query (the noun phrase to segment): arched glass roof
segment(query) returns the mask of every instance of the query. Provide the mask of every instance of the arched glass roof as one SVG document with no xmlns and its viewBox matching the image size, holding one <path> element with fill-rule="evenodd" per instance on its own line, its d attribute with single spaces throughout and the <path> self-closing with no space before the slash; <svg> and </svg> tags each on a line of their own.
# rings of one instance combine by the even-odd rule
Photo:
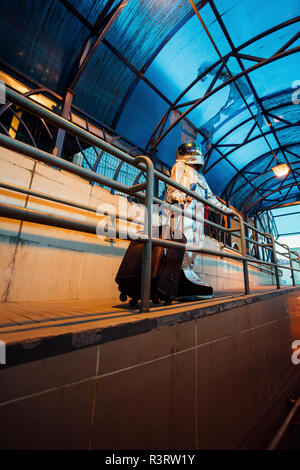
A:
<svg viewBox="0 0 300 470">
<path fill-rule="evenodd" d="M 300 168 L 299 150 L 300 90 L 299 59 L 300 45 L 299 22 L 299 0 L 204 0 L 200 1 L 178 0 L 45 0 L 38 2 L 31 0 L 0 0 L 0 66 L 44 86 L 63 98 L 69 88 L 74 92 L 73 105 L 105 124 L 170 167 L 174 163 L 176 150 L 182 141 L 194 139 L 201 143 L 205 157 L 205 171 L 212 190 L 249 215 L 268 208 L 299 200 Z M 291 171 L 285 179 L 276 179 L 271 168 L 279 163 L 287 163 Z M 124 167 L 117 176 L 124 178 Z M 104 159 L 97 171 L 103 171 Z"/>
</svg>

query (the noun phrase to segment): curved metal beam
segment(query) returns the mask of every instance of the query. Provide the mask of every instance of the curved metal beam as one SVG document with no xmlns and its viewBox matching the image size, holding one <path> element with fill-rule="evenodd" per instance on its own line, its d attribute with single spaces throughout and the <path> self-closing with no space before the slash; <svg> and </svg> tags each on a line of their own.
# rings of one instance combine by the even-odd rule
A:
<svg viewBox="0 0 300 470">
<path fill-rule="evenodd" d="M 46 90 L 43 88 L 38 88 L 36 89 L 27 91 L 29 92 L 22 93 L 22 96 L 29 97 L 36 94 L 41 94 L 41 92 L 45 92 Z M 12 106 L 12 102 L 7 102 L 1 107 L 0 112 L 0 116 L 9 108 Z"/>
<path fill-rule="evenodd" d="M 246 203 L 248 200 L 248 207 L 252 200 L 256 192 L 258 193 L 264 191 L 263 186 L 273 180 L 277 181 L 276 180 L 276 176 L 275 175 L 270 178 L 259 185 L 257 191 L 253 191 L 247 195 L 240 206 L 240 210 L 244 210 L 243 209 L 248 210 L 248 208 L 246 209 Z M 279 192 L 284 188 L 284 184 L 288 179 L 288 177 L 292 175 L 289 173 L 283 180 L 280 185 L 276 188 L 275 187 L 274 192 Z M 265 191 L 266 191 L 270 190 L 269 189 L 268 187 Z M 295 185 L 297 185 L 297 182 L 295 182 Z"/>
<path fill-rule="evenodd" d="M 284 158 L 287 164 L 288 160 L 282 147 L 281 143 L 273 126 L 258 94 L 248 74 L 245 75 L 246 80 L 261 111 L 268 124 Z M 217 9 L 213 0 L 209 0 L 209 3 L 214 13 L 218 23 L 222 30 L 232 51 L 235 52 L 236 50 L 235 46 L 223 21 Z M 242 71 L 244 71 L 245 67 L 240 57 L 237 56 L 237 61 Z M 276 155 L 273 150 L 265 136 L 264 137 L 273 154 L 276 160 Z M 299 36 L 299 32 L 292 38 L 294 42 L 289 41 L 289 44 L 295 42 Z M 295 174 L 291 168 L 291 172 L 296 183 L 298 183 Z M 286 46 L 279 49 L 279 53 L 286 50 Z M 261 128 L 258 123 L 258 125 L 263 136 L 264 134 Z M 249 110 L 252 114 L 250 106 Z"/>
<path fill-rule="evenodd" d="M 37 94 L 41 94 L 48 91 L 48 90 L 42 87 L 41 87 L 34 89 L 21 94 L 23 95 L 21 96 L 30 97 Z M 36 148 L 35 142 L 32 136 L 24 122 L 23 122 L 19 116 L 15 114 L 13 110 L 10 111 L 15 115 L 15 116 L 23 125 L 28 133 L 32 142 Z M 0 112 L 0 118 L 4 112 L 11 108 L 11 107 L 13 103 L 11 102 L 7 102 L 1 107 Z M 51 140 L 52 142 L 53 140 L 53 136 L 46 123 L 44 119 L 40 117 L 40 120 L 45 128 Z M 1 127 L 4 128 L 4 127 L 1 123 Z"/>
<path fill-rule="evenodd" d="M 247 169 L 252 165 L 258 163 L 258 160 L 262 160 L 271 156 L 271 152 L 267 152 L 259 156 L 246 165 L 241 171 L 241 173 L 247 172 Z M 235 193 L 239 191 L 247 185 L 247 184 L 248 183 L 242 184 L 237 188 L 233 191 L 233 186 L 230 192 L 227 196 L 228 198 L 232 197 Z M 256 175 L 251 179 L 249 179 L 249 182 L 253 182 L 254 180 L 271 171 L 273 170 L 271 169 Z M 286 151 L 288 148 L 300 145 L 300 141 L 296 142 L 282 146 Z M 239 177 L 239 175 L 235 175 L 228 184 L 223 193 L 223 195 L 226 191 L 226 190 L 231 184 L 235 185 L 237 181 L 233 181 Z M 298 162 L 290 162 L 288 163 L 289 167 L 291 165 L 298 164 Z M 280 151 L 280 150 L 279 146 L 278 148 L 273 151 L 277 152 Z M 299 165 L 300 163 L 300 156 L 299 158 Z"/>
<path fill-rule="evenodd" d="M 213 144 L 214 148 L 218 147 L 223 140 L 227 137 L 245 124 L 251 121 L 254 121 L 252 115 L 246 119 L 242 121 L 235 126 L 230 129 Z M 267 109 L 267 113 L 289 106 L 291 106 L 291 102 L 285 102 L 287 103 L 282 103 Z M 265 96 L 264 99 L 269 99 L 273 97 L 281 95 L 292 89 L 286 89 L 281 92 L 270 95 Z M 256 122 L 254 122 L 254 128 L 252 128 L 243 142 L 244 144 L 248 143 L 250 136 L 255 128 Z M 210 151 L 207 151 L 204 155 L 205 164 L 204 165 L 204 169 L 206 169 L 209 159 L 206 158 Z M 232 117 L 234 117 L 245 110 L 246 108 L 244 107 L 239 110 L 239 112 L 234 114 Z M 298 121 L 297 123 L 288 123 L 291 127 L 297 125 L 298 125 Z M 220 129 L 226 122 L 222 122 L 219 127 Z M 225 121 L 228 122 L 227 118 Z M 280 130 L 282 127 L 277 129 Z M 238 145 L 240 144 L 235 144 Z"/>
<path fill-rule="evenodd" d="M 253 207 L 259 203 L 264 200 L 271 195 L 279 191 L 276 189 L 269 192 L 269 193 L 263 196 L 254 203 L 247 207 L 247 211 L 248 211 Z M 298 185 L 294 182 L 293 182 L 281 188 L 281 190 L 288 189 L 286 188 L 291 188 Z"/>
<path fill-rule="evenodd" d="M 299 21 L 300 21 L 300 17 L 295 17 L 295 18 L 277 25 L 277 27 L 271 28 L 249 40 L 244 43 L 235 49 L 235 51 L 227 54 L 223 56 L 223 60 L 228 60 L 231 55 L 235 55 L 236 53 L 249 45 L 266 36 L 276 31 L 286 27 Z M 212 70 L 222 63 L 221 59 L 217 61 L 209 67 L 190 84 L 177 98 L 173 103 L 172 107 L 166 112 L 168 112 L 176 106 L 176 105 L 185 94 L 200 80 Z M 155 134 L 156 130 L 160 125 L 165 116 L 163 116 L 154 130 L 151 137 L 150 137 L 149 141 L 153 141 Z M 276 53 L 278 54 L 286 49 L 282 48 Z M 148 148 L 149 143 L 148 141 L 147 148 Z"/>
<path fill-rule="evenodd" d="M 32 143 L 35 148 L 37 147 L 36 143 L 27 125 L 26 124 L 19 115 L 15 112 L 9 107 L 9 110 L 19 122 L 20 123 L 22 124 L 26 131 L 29 136 L 30 139 Z"/>
<path fill-rule="evenodd" d="M 224 154 L 223 154 L 217 149 L 216 149 L 221 155 L 222 156 L 213 163 L 206 169 L 206 174 L 224 158 L 226 159 L 229 155 L 233 153 L 237 150 L 250 143 L 258 139 L 262 138 L 262 137 L 259 133 L 258 135 L 253 137 L 246 142 L 236 146 L 237 147 L 233 148 Z M 285 130 L 290 128 L 290 126 L 283 126 L 279 129 L 281 130 Z M 268 135 L 272 133 L 272 130 L 268 130 L 263 134 Z"/>
<path fill-rule="evenodd" d="M 187 110 L 183 112 L 155 142 L 155 147 L 159 144 L 174 127 L 184 118 L 189 114 L 196 108 L 210 97 L 228 85 L 234 82 L 245 75 L 273 62 L 281 59 L 290 55 L 300 52 L 300 46 L 287 50 L 277 55 L 272 56 L 248 68 L 233 76 L 229 79 L 218 86 L 199 99 L 190 102 L 185 105 L 191 105 Z"/>
<path fill-rule="evenodd" d="M 287 21 L 281 23 L 276 26 L 269 29 L 255 36 L 247 41 L 236 48 L 236 52 L 238 52 L 259 40 L 266 36 L 267 36 L 279 30 L 289 26 L 300 21 L 300 15 Z M 173 105 L 176 105 L 189 90 L 202 78 L 210 71 L 220 64 L 221 64 L 220 58 L 216 63 L 209 67 L 206 71 L 191 82 L 176 99 L 173 103 Z M 230 56 L 230 53 L 223 56 L 223 59 Z"/>
</svg>

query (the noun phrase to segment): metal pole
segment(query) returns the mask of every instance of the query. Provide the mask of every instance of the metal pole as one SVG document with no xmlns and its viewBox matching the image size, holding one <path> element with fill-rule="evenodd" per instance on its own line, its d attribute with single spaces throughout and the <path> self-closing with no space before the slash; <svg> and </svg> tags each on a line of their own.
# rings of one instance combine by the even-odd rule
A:
<svg viewBox="0 0 300 470">
<path fill-rule="evenodd" d="M 275 265 L 275 273 L 277 289 L 280 289 L 280 280 L 278 266 L 278 262 L 277 258 L 276 249 L 274 238 L 271 234 L 267 233 L 264 234 L 264 235 L 269 238 L 271 239 L 273 255 L 273 261 Z"/>
<path fill-rule="evenodd" d="M 83 168 L 78 165 L 38 149 L 15 139 L 10 138 L 0 134 L 0 145 L 8 149 L 28 156 L 37 160 L 58 168 L 68 171 L 90 181 L 96 182 L 105 186 L 108 185 L 113 188 L 127 194 L 129 187 L 123 184 L 105 177 L 90 170 Z"/>
<path fill-rule="evenodd" d="M 286 433 L 290 426 L 293 418 L 300 407 L 300 398 L 298 398 L 289 414 L 271 442 L 268 447 L 267 450 L 275 450 L 279 445 L 283 437 Z"/>
<path fill-rule="evenodd" d="M 300 254 L 298 252 L 291 250 L 291 254 L 292 253 L 298 258 L 293 261 L 298 261 L 299 266 L 300 268 Z"/>
<path fill-rule="evenodd" d="M 62 117 L 63 118 L 67 120 L 68 120 L 71 109 L 74 93 L 74 92 L 68 89 L 65 98 L 63 106 Z M 66 131 L 63 129 L 59 128 L 58 131 L 55 146 L 53 150 L 53 155 L 60 157 L 62 152 L 64 141 Z"/>
<path fill-rule="evenodd" d="M 148 235 L 148 240 L 144 243 L 141 282 L 141 301 L 140 312 L 149 312 L 149 308 L 151 287 L 151 272 L 152 250 L 152 208 L 153 202 L 154 180 L 154 175 L 153 171 L 154 169 L 152 161 L 147 156 L 139 156 L 135 158 L 135 163 L 146 163 L 147 170 L 145 208 L 146 213 L 145 216 L 144 234 Z"/>
<path fill-rule="evenodd" d="M 244 222 L 242 217 L 240 214 L 236 214 L 239 220 L 240 227 L 241 241 L 242 256 L 245 258 L 247 257 L 246 248 L 245 231 Z M 247 260 L 243 258 L 243 267 L 244 281 L 245 295 L 248 295 L 250 292 L 249 273 L 248 270 L 248 265 Z"/>
<path fill-rule="evenodd" d="M 33 158 L 55 167 L 62 169 L 77 175 L 89 181 L 93 181 L 102 185 L 111 187 L 126 194 L 130 194 L 130 187 L 106 177 L 68 161 L 43 151 L 17 140 L 5 136 L 0 133 L 0 145 L 13 151 L 15 151 Z M 187 194 L 192 195 L 194 194 L 181 185 L 177 184 L 164 175 L 164 180 L 169 184 L 173 185 Z M 181 210 L 165 202 L 162 206 L 168 209 L 181 212 L 179 211 Z M 187 212 L 186 216 L 196 220 L 203 221 L 201 218 L 197 217 L 191 213 Z M 144 201 L 145 199 L 145 194 L 139 192 L 134 195 Z M 215 206 L 208 201 L 195 194 L 195 197 L 210 204 L 211 208 Z M 218 228 L 226 230 L 217 224 L 207 221 L 207 223 Z M 118 155 L 119 158 L 123 158 L 123 152 L 120 151 L 121 155 L 117 153 L 118 149 L 114 148 L 114 153 Z M 153 198 L 154 203 L 160 204 L 163 202 L 157 198 Z M 132 158 L 131 164 L 134 164 L 135 159 Z M 235 211 L 232 211 L 231 215 L 236 215 Z M 154 169 L 154 174 L 157 175 L 157 173 Z M 146 169 L 146 165 L 141 165 Z"/>
<path fill-rule="evenodd" d="M 296 285 L 295 280 L 293 265 L 292 264 L 291 251 L 289 247 L 289 246 L 284 244 L 283 246 L 287 249 L 289 258 L 290 265 L 291 271 L 292 283 L 294 287 Z"/>
<path fill-rule="evenodd" d="M 153 163 L 154 168 L 156 169 L 157 163 L 157 149 L 151 149 L 150 155 Z M 156 177 L 154 180 L 154 196 L 157 197 L 158 197 L 159 193 L 159 181 Z"/>
</svg>

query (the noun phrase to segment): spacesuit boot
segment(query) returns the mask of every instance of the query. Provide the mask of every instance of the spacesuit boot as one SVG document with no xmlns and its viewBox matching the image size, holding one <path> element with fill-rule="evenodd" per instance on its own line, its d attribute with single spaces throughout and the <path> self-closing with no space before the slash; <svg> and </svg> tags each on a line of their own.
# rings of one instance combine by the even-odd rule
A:
<svg viewBox="0 0 300 470">
<path fill-rule="evenodd" d="M 189 247 L 196 249 L 202 248 L 204 243 L 204 223 L 200 221 L 196 221 L 184 215 L 183 220 L 183 232 L 186 238 L 186 250 L 182 264 L 182 268 L 186 277 L 189 281 L 198 285 L 208 286 L 203 277 L 195 269 L 195 262 L 197 255 L 197 253 L 193 251 L 189 251 Z M 189 203 L 185 204 L 184 210 L 189 212 L 203 220 L 204 214 L 204 205 L 194 200 Z"/>
</svg>

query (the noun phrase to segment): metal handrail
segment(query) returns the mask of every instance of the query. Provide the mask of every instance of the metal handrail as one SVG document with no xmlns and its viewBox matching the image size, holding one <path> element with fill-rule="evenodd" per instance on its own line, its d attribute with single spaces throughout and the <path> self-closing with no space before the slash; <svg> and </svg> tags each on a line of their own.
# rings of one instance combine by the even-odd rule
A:
<svg viewBox="0 0 300 470">
<path fill-rule="evenodd" d="M 254 263 L 268 266 L 275 271 L 277 288 L 280 289 L 279 267 L 276 252 L 275 241 L 272 235 L 261 231 L 244 220 L 241 214 L 235 210 L 225 211 L 195 193 L 154 169 L 152 161 L 146 156 L 133 157 L 118 148 L 48 110 L 8 88 L 7 93 L 8 99 L 15 104 L 38 116 L 47 120 L 52 124 L 95 146 L 127 163 L 147 172 L 147 178 L 145 183 L 128 186 L 112 179 L 105 177 L 87 169 L 24 143 L 0 134 L 0 144 L 4 147 L 43 162 L 70 172 L 88 180 L 117 190 L 128 195 L 133 195 L 141 201 L 147 209 L 144 224 L 144 234 L 134 239 L 144 243 L 142 274 L 141 303 L 141 312 L 149 311 L 151 274 L 151 262 L 152 244 L 167 247 L 174 247 L 185 250 L 185 245 L 171 240 L 152 238 L 152 209 L 154 204 L 158 204 L 174 212 L 183 212 L 180 207 L 163 202 L 154 196 L 153 191 L 155 178 L 207 205 L 217 212 L 237 220 L 239 225 L 233 229 L 227 228 L 208 220 L 200 218 L 188 211 L 184 211 L 184 216 L 194 220 L 203 222 L 231 234 L 236 232 L 241 241 L 241 255 L 236 255 L 222 251 L 209 250 L 202 248 L 188 248 L 189 251 L 215 256 L 237 260 L 243 263 L 244 287 L 245 296 L 250 292 L 248 268 L 248 263 Z M 97 226 L 63 218 L 40 212 L 5 204 L 0 204 L 0 215 L 50 225 L 93 233 L 97 233 Z M 274 262 L 269 262 L 251 257 L 247 254 L 246 243 L 248 242 L 266 248 L 271 249 Z M 272 243 L 262 243 L 247 237 L 245 231 L 246 227 L 268 239 Z M 293 285 L 295 285 L 294 271 L 300 271 L 292 265 L 291 251 L 287 245 L 281 245 L 289 252 L 290 267 L 280 265 L 280 269 L 291 269 Z M 70 204 L 70 202 L 57 198 L 56 202 Z M 46 194 L 40 193 L 41 197 L 46 198 Z M 297 257 L 300 266 L 300 256 L 296 253 Z M 119 238 L 124 238 L 119 231 Z M 40 197 L 37 192 L 34 196 Z M 1 183 L 3 188 L 6 183 Z M 26 190 L 28 194 L 32 190 Z"/>
<path fill-rule="evenodd" d="M 300 396 L 296 401 L 294 400 L 290 400 L 290 403 L 294 404 L 288 415 L 285 419 L 283 423 L 278 430 L 276 434 L 272 440 L 267 448 L 267 450 L 276 450 L 279 446 L 283 438 L 286 434 L 289 429 L 296 414 L 300 408 Z"/>
</svg>

